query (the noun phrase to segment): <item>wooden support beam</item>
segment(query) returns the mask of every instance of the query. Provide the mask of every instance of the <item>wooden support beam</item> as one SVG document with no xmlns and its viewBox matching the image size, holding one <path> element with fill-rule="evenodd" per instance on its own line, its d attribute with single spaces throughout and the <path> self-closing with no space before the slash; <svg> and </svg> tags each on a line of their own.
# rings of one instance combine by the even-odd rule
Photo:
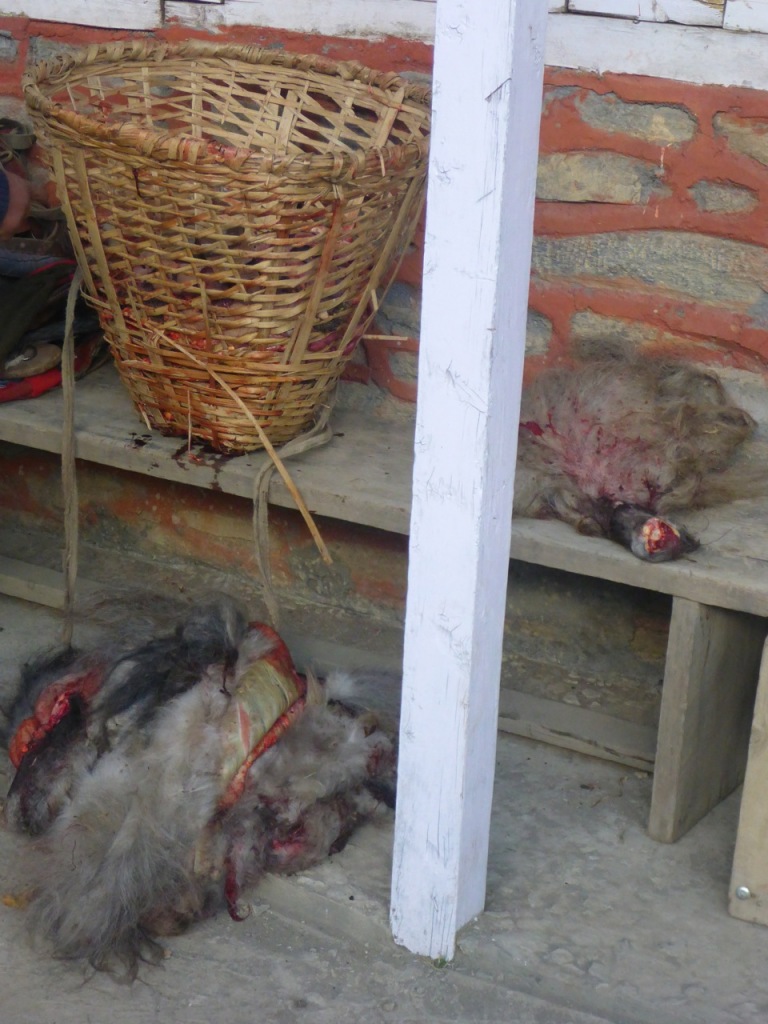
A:
<svg viewBox="0 0 768 1024">
<path fill-rule="evenodd" d="M 650 836 L 662 842 L 674 842 L 739 785 L 744 776 L 754 700 L 766 630 L 765 619 L 708 606 L 681 598 L 674 598 L 662 698 L 649 829 Z"/>
<path fill-rule="evenodd" d="M 592 709 L 502 688 L 500 696 L 499 727 L 501 731 L 546 743 L 558 747 L 617 762 L 624 765 L 650 772 L 654 770 L 657 731 L 655 727 L 626 721 Z"/>
<path fill-rule="evenodd" d="M 64 607 L 64 581 L 62 573 L 0 555 L 0 593 L 12 597 L 60 610 Z"/>
<path fill-rule="evenodd" d="M 59 610 L 64 609 L 64 576 L 62 572 L 0 555 L 0 594 Z M 80 579 L 77 587 L 78 597 L 88 599 L 105 593 L 106 588 L 91 581 Z"/>
<path fill-rule="evenodd" d="M 768 926 L 768 861 L 766 857 L 768 846 L 768 802 L 765 797 L 768 786 L 768 641 L 764 649 L 752 724 L 748 760 L 741 802 L 729 898 L 729 909 L 733 917 Z"/>
<path fill-rule="evenodd" d="M 523 360 L 543 71 L 546 5 L 536 0 L 439 0 L 437 7 L 433 108 L 404 660 L 404 680 L 399 762 L 399 792 L 395 831 L 391 919 L 395 939 L 411 951 L 437 958 L 451 958 L 457 930 L 484 907 L 517 428 Z"/>
</svg>

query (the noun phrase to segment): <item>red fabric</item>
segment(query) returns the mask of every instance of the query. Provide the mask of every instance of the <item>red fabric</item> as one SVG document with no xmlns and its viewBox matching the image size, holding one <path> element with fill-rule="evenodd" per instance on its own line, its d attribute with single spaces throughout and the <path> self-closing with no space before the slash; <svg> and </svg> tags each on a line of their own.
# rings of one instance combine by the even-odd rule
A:
<svg viewBox="0 0 768 1024">
<path fill-rule="evenodd" d="M 258 623 L 251 623 L 251 629 L 257 629 L 266 637 L 274 642 L 274 647 L 263 658 L 282 674 L 293 678 L 300 696 L 275 722 L 267 732 L 252 749 L 229 784 L 218 805 L 217 812 L 221 813 L 234 805 L 241 796 L 244 790 L 248 771 L 255 762 L 266 750 L 270 749 L 292 724 L 295 719 L 305 709 L 307 685 L 306 679 L 297 673 L 289 651 L 283 640 L 271 627 Z"/>
<path fill-rule="evenodd" d="M 41 694 L 36 702 L 33 714 L 21 723 L 14 734 L 9 745 L 9 756 L 14 767 L 18 768 L 22 760 L 30 751 L 34 750 L 50 731 L 71 711 L 73 698 L 78 697 L 85 705 L 92 699 L 100 687 L 103 679 L 103 670 L 101 666 L 96 666 L 75 675 L 67 675 L 49 685 Z"/>
</svg>

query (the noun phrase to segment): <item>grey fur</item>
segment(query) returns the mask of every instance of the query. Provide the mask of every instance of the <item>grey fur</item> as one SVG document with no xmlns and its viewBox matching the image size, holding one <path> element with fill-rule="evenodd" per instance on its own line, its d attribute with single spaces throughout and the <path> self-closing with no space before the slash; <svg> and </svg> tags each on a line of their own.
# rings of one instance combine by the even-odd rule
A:
<svg viewBox="0 0 768 1024">
<path fill-rule="evenodd" d="M 688 363 L 644 357 L 623 346 L 602 344 L 583 347 L 581 361 L 573 368 L 552 368 L 541 373 L 523 393 L 514 506 L 515 515 L 558 518 L 586 533 L 609 536 L 612 510 L 621 502 L 653 514 L 677 513 L 751 496 L 764 486 L 764 469 L 750 465 L 748 458 L 739 458 L 756 425 L 751 416 L 730 401 L 716 373 Z"/>
<path fill-rule="evenodd" d="M 394 673 L 369 671 L 348 671 L 334 670 L 328 674 L 324 681 L 325 689 L 328 699 L 337 701 L 357 712 L 374 711 L 381 726 L 393 734 L 398 730 L 402 695 L 402 678 Z"/>
<path fill-rule="evenodd" d="M 209 659 L 201 651 L 217 651 L 220 659 L 198 668 L 198 678 L 171 692 L 161 691 L 167 680 L 165 642 L 142 647 L 140 657 L 123 656 L 105 678 L 124 696 L 125 683 L 139 665 L 150 668 L 145 652 L 158 650 L 164 666 L 157 676 L 161 690 L 152 704 L 145 681 L 133 687 L 139 711 L 121 698 L 121 711 L 105 715 L 104 708 L 115 708 L 109 694 L 94 699 L 75 738 L 58 746 L 55 767 L 33 755 L 19 785 L 27 803 L 17 797 L 7 823 L 18 830 L 44 834 L 23 852 L 33 893 L 28 913 L 31 935 L 56 955 L 133 977 L 141 960 L 157 958 L 156 936 L 176 932 L 227 903 L 234 912 L 241 887 L 257 881 L 265 871 L 292 872 L 316 862 L 342 846 L 351 830 L 379 807 L 376 786 L 394 786 L 394 744 L 371 714 L 351 712 L 321 691 L 320 703 L 307 707 L 279 741 L 252 764 L 241 797 L 230 807 L 221 804 L 230 769 L 225 745 L 233 730 L 233 697 L 251 664 L 269 652 L 276 641 L 256 630 L 245 635 L 240 615 L 223 614 L 220 606 L 190 620 L 174 634 L 177 643 L 196 652 L 198 667 Z M 200 625 L 217 623 L 204 643 L 200 641 Z"/>
<path fill-rule="evenodd" d="M 144 917 L 156 911 L 158 903 L 193 886 L 191 856 L 196 841 L 213 814 L 220 787 L 217 771 L 220 753 L 216 724 L 228 702 L 216 680 L 208 678 L 160 711 L 149 738 L 127 734 L 84 775 L 71 803 L 55 822 L 44 842 L 40 843 L 32 880 L 35 895 L 28 912 L 32 934 L 49 942 L 56 956 L 87 960 L 97 967 L 109 967 L 122 960 L 130 971 L 151 946 L 141 924 Z"/>
</svg>

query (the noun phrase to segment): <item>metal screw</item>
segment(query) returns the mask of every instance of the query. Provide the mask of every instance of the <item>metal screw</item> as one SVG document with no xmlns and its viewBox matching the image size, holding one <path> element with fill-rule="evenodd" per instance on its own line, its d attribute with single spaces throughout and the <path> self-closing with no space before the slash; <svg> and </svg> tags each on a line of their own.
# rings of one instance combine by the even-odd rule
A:
<svg viewBox="0 0 768 1024">
<path fill-rule="evenodd" d="M 752 897 L 751 891 L 746 885 L 741 885 L 736 888 L 735 893 L 737 899 L 742 900 L 746 900 Z"/>
</svg>

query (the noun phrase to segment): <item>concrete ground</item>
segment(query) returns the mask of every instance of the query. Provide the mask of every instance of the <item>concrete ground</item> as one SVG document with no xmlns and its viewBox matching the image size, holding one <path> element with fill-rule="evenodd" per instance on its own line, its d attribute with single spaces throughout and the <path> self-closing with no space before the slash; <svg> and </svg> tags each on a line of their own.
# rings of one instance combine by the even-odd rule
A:
<svg viewBox="0 0 768 1024">
<path fill-rule="evenodd" d="M 739 795 L 730 797 L 675 846 L 662 846 L 648 839 L 644 827 L 650 800 L 649 775 L 503 734 L 500 738 L 486 912 L 462 930 L 454 962 L 440 967 L 394 945 L 386 927 L 392 823 L 386 815 L 361 831 L 343 852 L 306 875 L 268 880 L 252 894 L 252 914 L 239 925 L 222 915 L 169 942 L 162 967 L 144 967 L 133 985 L 119 985 L 103 974 L 84 980 L 82 972 L 27 947 L 22 911 L 0 904 L 0 975 L 3 979 L 0 1019 L 4 1024 L 179 1024 L 276 1022 L 426 1024 L 475 1021 L 524 1024 L 762 1024 L 768 1020 L 768 930 L 729 918 L 726 904 Z M 7 689 L 22 658 L 59 638 L 60 622 L 57 612 L 0 596 L 0 682 Z M 24 887 L 24 843 L 0 832 L 0 894 L 7 896 Z"/>
</svg>

